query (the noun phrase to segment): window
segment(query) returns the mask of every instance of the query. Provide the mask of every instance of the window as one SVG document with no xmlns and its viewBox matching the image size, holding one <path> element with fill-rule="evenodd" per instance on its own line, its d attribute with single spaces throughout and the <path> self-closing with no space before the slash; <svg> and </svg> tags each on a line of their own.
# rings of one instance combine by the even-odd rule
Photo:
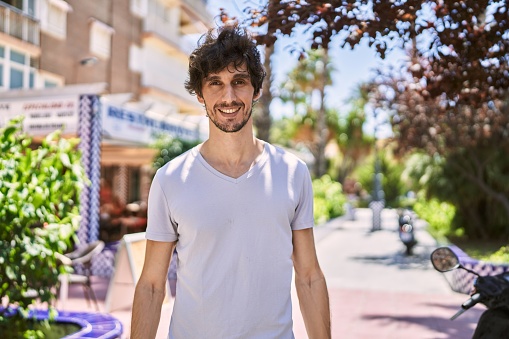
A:
<svg viewBox="0 0 509 339">
<path fill-rule="evenodd" d="M 11 51 L 10 57 L 11 61 L 24 65 L 22 64 L 25 64 L 25 55 L 21 53 L 11 50 Z"/>
<path fill-rule="evenodd" d="M 6 3 L 16 8 L 33 17 L 35 17 L 35 0 L 3 0 L 2 2 Z"/>
<path fill-rule="evenodd" d="M 45 32 L 57 38 L 62 39 L 66 39 L 67 21 L 67 13 L 72 11 L 72 7 L 65 1 L 61 0 L 48 0 L 45 5 L 41 10 L 41 29 Z"/>
<path fill-rule="evenodd" d="M 106 59 L 110 57 L 111 53 L 111 39 L 114 32 L 113 28 L 95 19 L 91 19 L 90 42 L 90 51 L 94 54 L 101 58 Z"/>
<path fill-rule="evenodd" d="M 0 88 L 3 88 L 4 86 L 4 63 L 3 61 L 5 53 L 5 48 L 2 46 L 0 46 Z"/>
<path fill-rule="evenodd" d="M 147 15 L 148 7 L 148 1 L 146 0 L 131 0 L 130 3 L 130 8 L 132 13 L 137 16 L 143 18 Z"/>
<path fill-rule="evenodd" d="M 35 17 L 35 0 L 27 0 L 26 3 L 26 11 L 30 16 Z"/>
<path fill-rule="evenodd" d="M 4 2 L 18 9 L 23 10 L 23 0 L 5 0 L 2 2 Z"/>
<path fill-rule="evenodd" d="M 35 86 L 35 73 L 32 69 L 29 74 L 29 88 L 34 88 Z"/>
<path fill-rule="evenodd" d="M 11 68 L 10 73 L 10 83 L 9 87 L 10 89 L 14 89 L 23 88 L 23 71 L 13 68 Z"/>
<path fill-rule="evenodd" d="M 58 84 L 57 83 L 50 80 L 44 80 L 44 88 L 53 88 L 58 87 Z"/>
<path fill-rule="evenodd" d="M 39 70 L 37 73 L 37 79 L 36 77 L 35 87 L 42 88 L 52 88 L 64 86 L 65 80 L 63 76 L 56 74 L 43 70 Z"/>
<path fill-rule="evenodd" d="M 33 67 L 37 65 L 37 59 L 31 58 L 28 54 L 21 51 L 15 50 L 8 46 L 0 46 L 0 88 L 5 89 L 9 89 L 32 88 L 36 87 L 37 73 L 37 67 Z"/>
</svg>

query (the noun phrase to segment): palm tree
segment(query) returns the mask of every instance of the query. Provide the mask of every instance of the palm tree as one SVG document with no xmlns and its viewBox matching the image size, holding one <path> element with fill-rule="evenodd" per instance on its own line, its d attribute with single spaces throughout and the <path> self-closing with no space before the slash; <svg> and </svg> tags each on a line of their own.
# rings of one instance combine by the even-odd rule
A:
<svg viewBox="0 0 509 339">
<path fill-rule="evenodd" d="M 285 102 L 292 102 L 295 108 L 295 113 L 300 115 L 312 122 L 303 126 L 301 132 L 303 132 L 308 126 L 312 129 L 304 142 L 315 158 L 314 176 L 319 177 L 326 173 L 325 147 L 329 137 L 329 130 L 327 127 L 327 118 L 325 105 L 324 101 L 325 97 L 325 87 L 331 84 L 331 68 L 328 62 L 328 53 L 327 49 L 322 48 L 308 52 L 307 58 L 302 58 L 294 69 L 289 73 L 288 78 L 281 88 L 280 98 Z M 315 103 L 319 103 L 317 108 Z"/>
</svg>

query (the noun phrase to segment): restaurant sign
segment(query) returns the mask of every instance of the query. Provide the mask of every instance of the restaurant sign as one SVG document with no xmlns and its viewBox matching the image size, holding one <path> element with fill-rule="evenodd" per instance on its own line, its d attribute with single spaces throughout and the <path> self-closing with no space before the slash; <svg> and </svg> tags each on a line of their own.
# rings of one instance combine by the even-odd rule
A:
<svg viewBox="0 0 509 339">
<path fill-rule="evenodd" d="M 149 117 L 142 113 L 129 110 L 115 106 L 103 102 L 102 117 L 103 138 L 130 141 L 145 144 L 150 144 L 157 140 L 160 135 L 167 135 L 191 141 L 198 139 L 198 126 L 192 123 L 187 123 L 178 121 L 174 122 L 170 122 L 165 120 L 160 120 Z"/>
</svg>

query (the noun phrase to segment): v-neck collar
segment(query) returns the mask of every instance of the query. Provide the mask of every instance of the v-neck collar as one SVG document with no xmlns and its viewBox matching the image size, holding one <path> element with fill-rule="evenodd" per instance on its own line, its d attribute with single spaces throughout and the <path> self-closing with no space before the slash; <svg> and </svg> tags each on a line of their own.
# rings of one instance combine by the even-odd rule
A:
<svg viewBox="0 0 509 339">
<path fill-rule="evenodd" d="M 224 180 L 232 183 L 237 184 L 247 179 L 253 175 L 259 169 L 264 165 L 268 158 L 268 143 L 265 143 L 261 154 L 257 158 L 254 163 L 247 171 L 237 178 L 234 178 L 224 174 L 217 170 L 207 162 L 199 151 L 199 147 L 194 147 L 193 151 L 195 155 L 202 165 L 213 174 L 220 178 Z"/>
</svg>

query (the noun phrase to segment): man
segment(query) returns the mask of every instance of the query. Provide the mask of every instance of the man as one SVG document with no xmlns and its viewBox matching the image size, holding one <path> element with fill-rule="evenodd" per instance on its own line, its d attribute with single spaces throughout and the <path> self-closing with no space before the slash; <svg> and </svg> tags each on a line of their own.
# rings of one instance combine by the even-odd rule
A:
<svg viewBox="0 0 509 339">
<path fill-rule="evenodd" d="M 313 197 L 310 177 L 306 165 L 294 156 L 254 137 L 251 114 L 253 102 L 259 98 L 265 73 L 256 46 L 246 32 L 236 27 L 218 28 L 217 37 L 211 30 L 190 57 L 189 77 L 185 88 L 205 107 L 209 122 L 209 139 L 165 165 L 156 173 L 149 194 L 146 256 L 143 271 L 136 287 L 130 339 L 154 338 L 157 330 L 170 258 L 175 245 L 178 253 L 177 289 L 168 338 L 186 339 L 267 338 L 292 338 L 291 279 L 294 267 L 297 293 L 309 338 L 330 338 L 330 316 L 326 284 L 316 257 L 313 235 Z"/>
</svg>

